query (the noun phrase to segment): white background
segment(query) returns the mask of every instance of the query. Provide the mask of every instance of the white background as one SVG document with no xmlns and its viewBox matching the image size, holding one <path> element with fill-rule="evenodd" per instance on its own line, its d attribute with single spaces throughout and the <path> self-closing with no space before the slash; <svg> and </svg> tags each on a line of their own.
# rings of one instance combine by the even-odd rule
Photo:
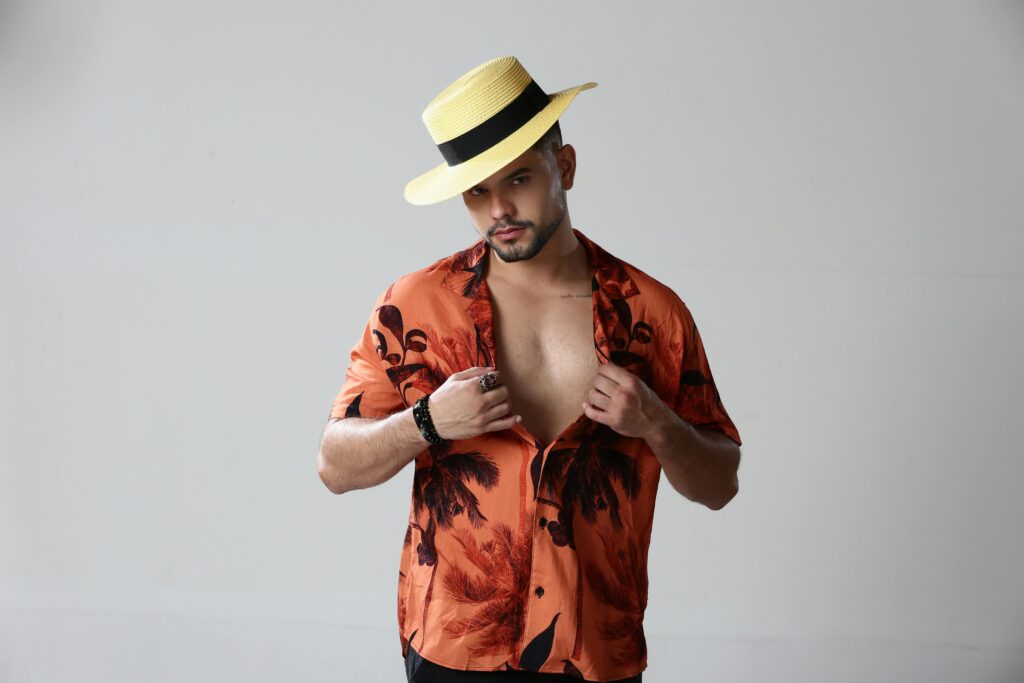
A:
<svg viewBox="0 0 1024 683">
<path fill-rule="evenodd" d="M 562 117 L 564 138 L 578 149 L 577 183 L 568 195 L 573 225 L 604 247 L 672 287 L 695 314 L 724 403 L 744 439 L 739 496 L 717 513 L 680 497 L 663 480 L 651 543 L 648 681 L 1024 682 L 1024 453 L 1020 415 L 1024 402 L 1024 6 L 1018 2 L 407 3 L 7 0 L 0 9 L 0 681 L 404 681 L 395 609 L 398 559 L 408 511 L 412 467 L 377 488 L 333 496 L 319 480 L 314 464 L 321 430 L 374 296 L 397 277 L 471 244 L 478 237 L 459 199 L 419 208 L 402 200 L 404 182 L 442 161 L 419 117 L 434 93 L 480 62 L 513 53 L 547 92 L 594 80 Z"/>
</svg>

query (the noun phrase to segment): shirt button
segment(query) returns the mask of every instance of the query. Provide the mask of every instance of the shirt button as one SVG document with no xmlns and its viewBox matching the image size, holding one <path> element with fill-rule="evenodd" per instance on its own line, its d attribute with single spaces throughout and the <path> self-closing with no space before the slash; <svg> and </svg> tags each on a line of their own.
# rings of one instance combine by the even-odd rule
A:
<svg viewBox="0 0 1024 683">
<path fill-rule="evenodd" d="M 538 597 L 542 597 L 544 593 L 544 591 L 543 587 L 538 586 L 535 591 L 535 592 Z"/>
<path fill-rule="evenodd" d="M 542 517 L 539 520 L 539 526 L 542 528 L 546 527 L 547 523 L 547 522 L 546 518 Z"/>
</svg>

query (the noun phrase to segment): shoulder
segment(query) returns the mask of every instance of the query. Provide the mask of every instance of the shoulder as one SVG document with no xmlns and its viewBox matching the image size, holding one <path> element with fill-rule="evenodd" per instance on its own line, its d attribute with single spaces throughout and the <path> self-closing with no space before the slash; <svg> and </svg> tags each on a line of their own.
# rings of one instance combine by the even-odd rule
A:
<svg viewBox="0 0 1024 683">
<path fill-rule="evenodd" d="M 421 268 L 398 275 L 382 290 L 376 296 L 374 307 L 393 306 L 403 309 L 420 309 L 442 305 L 458 298 L 450 283 L 463 269 L 463 264 L 470 249 L 464 249 L 436 259 Z"/>
<path fill-rule="evenodd" d="M 682 325 L 692 320 L 692 316 L 683 298 L 670 286 L 639 267 L 618 257 L 612 257 L 622 268 L 625 273 L 632 279 L 639 293 L 636 297 L 635 307 L 641 307 L 651 315 L 677 325 Z"/>
</svg>

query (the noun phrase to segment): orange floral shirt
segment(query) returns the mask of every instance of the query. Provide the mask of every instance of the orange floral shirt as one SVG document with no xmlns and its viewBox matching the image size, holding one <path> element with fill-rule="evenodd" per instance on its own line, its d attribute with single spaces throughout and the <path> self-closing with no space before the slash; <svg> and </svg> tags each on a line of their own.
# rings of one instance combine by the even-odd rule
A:
<svg viewBox="0 0 1024 683">
<path fill-rule="evenodd" d="M 552 443 L 543 445 L 522 426 L 425 447 L 416 457 L 408 524 L 399 560 L 397 612 L 403 657 L 411 644 L 423 658 L 449 668 L 477 670 L 520 670 L 565 673 L 596 682 L 631 677 L 647 668 L 647 652 L 643 623 L 648 591 L 647 557 L 661 466 L 645 439 L 624 437 L 583 414 Z M 502 366 L 496 357 L 492 303 L 483 270 L 490 245 L 482 238 L 469 247 L 397 279 L 376 300 L 362 336 L 350 352 L 350 364 L 332 406 L 331 417 L 384 417 L 411 407 L 418 398 L 439 388 L 451 374 L 473 367 Z M 722 403 L 695 323 L 686 305 L 670 288 L 606 251 L 573 227 L 591 267 L 595 352 L 601 364 L 612 362 L 637 375 L 682 418 L 697 427 L 716 429 L 741 445 L 739 434 Z"/>
</svg>

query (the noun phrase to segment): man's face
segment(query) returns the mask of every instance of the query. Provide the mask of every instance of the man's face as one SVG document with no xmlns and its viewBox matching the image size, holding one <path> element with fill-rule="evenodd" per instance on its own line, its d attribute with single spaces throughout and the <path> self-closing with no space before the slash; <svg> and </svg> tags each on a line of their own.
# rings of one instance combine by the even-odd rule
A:
<svg viewBox="0 0 1024 683">
<path fill-rule="evenodd" d="M 463 192 L 463 199 L 475 226 L 499 258 L 506 262 L 529 259 L 538 254 L 564 219 L 566 208 L 565 191 L 572 185 L 573 165 L 573 149 L 566 144 L 549 156 L 531 149 L 483 181 Z M 511 233 L 504 238 L 495 232 L 508 228 L 518 228 L 517 232 Z"/>
</svg>

